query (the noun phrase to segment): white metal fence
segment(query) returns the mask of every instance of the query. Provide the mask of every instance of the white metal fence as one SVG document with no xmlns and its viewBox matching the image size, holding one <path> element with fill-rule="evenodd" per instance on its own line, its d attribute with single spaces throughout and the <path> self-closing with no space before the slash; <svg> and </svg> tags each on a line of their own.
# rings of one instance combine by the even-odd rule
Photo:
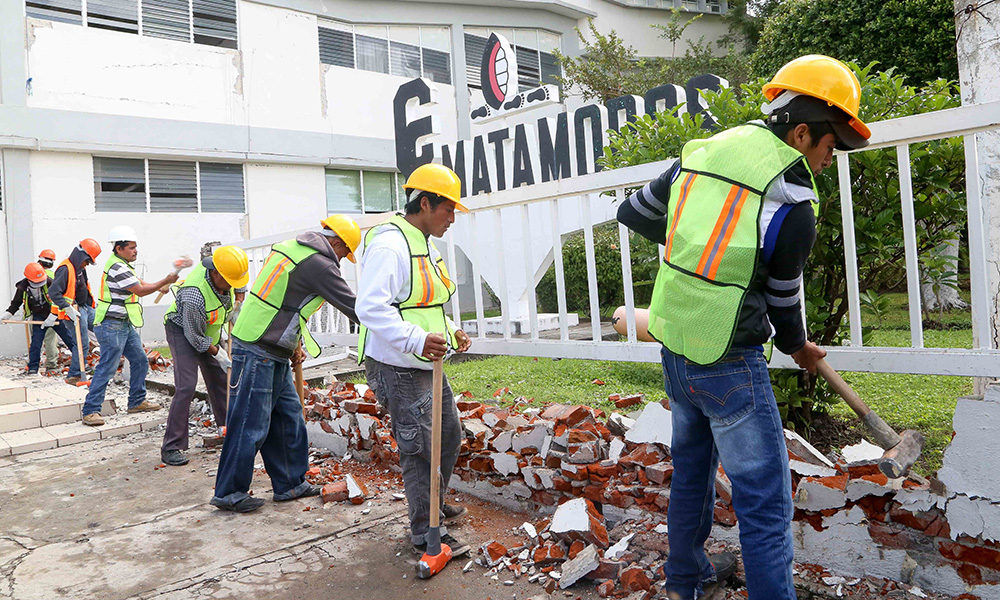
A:
<svg viewBox="0 0 1000 600">
<path fill-rule="evenodd" d="M 990 289 L 986 251 L 988 240 L 981 193 L 975 132 L 1000 129 L 1000 101 L 873 123 L 871 145 L 860 152 L 895 147 L 898 159 L 911 337 L 911 347 L 865 347 L 861 335 L 862 321 L 850 173 L 850 154 L 837 154 L 849 307 L 850 346 L 828 347 L 830 363 L 840 370 L 995 377 L 1000 376 L 1000 352 L 994 347 L 990 328 L 998 290 Z M 601 308 L 598 304 L 597 271 L 595 261 L 593 207 L 599 202 L 623 202 L 628 190 L 640 187 L 663 171 L 666 163 L 652 163 L 479 196 L 468 202 L 472 213 L 459 215 L 446 237 L 446 262 L 454 270 L 456 253 L 452 231 L 466 228 L 475 233 L 461 250 L 471 262 L 478 336 L 473 339 L 473 353 L 659 363 L 660 345 L 637 341 L 628 230 L 619 224 L 618 233 L 628 336 L 622 341 L 601 340 Z M 920 293 L 920 282 L 909 153 L 910 144 L 959 136 L 964 137 L 973 339 L 973 348 L 924 348 Z M 565 272 L 559 223 L 572 211 L 583 224 L 591 321 L 588 339 L 571 339 L 567 312 Z M 526 274 L 529 335 L 513 336 L 509 306 L 501 306 L 502 335 L 486 335 L 481 267 L 493 260 L 498 268 L 495 290 L 503 299 L 509 273 L 519 270 Z M 550 231 L 559 318 L 559 336 L 540 336 L 535 291 L 540 274 L 532 258 L 531 229 L 538 230 L 539 223 Z M 356 346 L 356 335 L 344 316 L 327 305 L 310 322 L 310 328 L 321 343 Z M 501 211 L 520 213 L 523 264 L 509 258 Z M 251 273 L 255 276 L 273 243 L 293 237 L 298 231 L 240 243 L 250 254 Z M 358 218 L 363 231 L 383 221 L 386 215 L 365 215 Z M 770 363 L 773 368 L 795 367 L 790 358 L 777 352 Z M 360 268 L 343 262 L 345 278 L 355 287 Z M 459 322 L 463 309 L 456 294 L 450 307 L 454 322 Z M 477 229 L 477 223 L 493 212 L 491 231 Z"/>
</svg>

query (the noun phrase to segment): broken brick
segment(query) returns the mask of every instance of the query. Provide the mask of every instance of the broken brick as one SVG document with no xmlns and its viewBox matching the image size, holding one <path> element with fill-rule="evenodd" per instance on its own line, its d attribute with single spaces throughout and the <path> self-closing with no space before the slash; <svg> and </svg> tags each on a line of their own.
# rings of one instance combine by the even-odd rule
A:
<svg viewBox="0 0 1000 600">
<path fill-rule="evenodd" d="M 642 403 L 645 399 L 645 394 L 637 394 L 629 396 L 622 397 L 613 401 L 616 407 L 616 408 L 623 409 L 631 407 Z"/>
<path fill-rule="evenodd" d="M 644 470 L 646 476 L 648 480 L 658 485 L 663 485 L 667 483 L 671 480 L 673 469 L 672 463 L 665 461 L 646 466 Z"/>
<path fill-rule="evenodd" d="M 625 592 L 644 592 L 649 590 L 652 584 L 642 567 L 635 565 L 624 569 L 620 576 L 620 581 L 622 588 Z"/>
<path fill-rule="evenodd" d="M 333 502 L 340 502 L 348 500 L 348 484 L 344 481 L 339 481 L 337 482 L 329 483 L 323 486 L 321 492 L 321 498 L 324 503 Z"/>
</svg>

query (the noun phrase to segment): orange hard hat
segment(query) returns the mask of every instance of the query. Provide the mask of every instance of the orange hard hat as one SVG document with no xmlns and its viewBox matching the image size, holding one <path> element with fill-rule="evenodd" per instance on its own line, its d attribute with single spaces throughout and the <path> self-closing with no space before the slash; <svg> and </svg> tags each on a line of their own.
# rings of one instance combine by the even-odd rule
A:
<svg viewBox="0 0 1000 600">
<path fill-rule="evenodd" d="M 39 254 L 39 258 L 48 260 L 53 261 L 57 258 L 53 250 L 49 249 L 43 249 Z"/>
<path fill-rule="evenodd" d="M 24 270 L 24 275 L 30 282 L 39 283 L 46 281 L 47 275 L 44 268 L 38 262 L 32 262 L 27 264 Z"/>
<path fill-rule="evenodd" d="M 92 238 L 86 238 L 79 243 L 79 247 L 85 251 L 89 255 L 92 260 L 96 262 L 97 257 L 101 254 L 101 247 L 99 243 Z"/>
</svg>

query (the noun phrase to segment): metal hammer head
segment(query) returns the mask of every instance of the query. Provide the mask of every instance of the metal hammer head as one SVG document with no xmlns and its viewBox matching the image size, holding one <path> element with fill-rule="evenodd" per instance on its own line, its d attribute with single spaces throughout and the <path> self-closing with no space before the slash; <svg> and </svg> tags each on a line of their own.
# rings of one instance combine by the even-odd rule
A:
<svg viewBox="0 0 1000 600">
<path fill-rule="evenodd" d="M 879 469 L 883 474 L 892 479 L 904 476 L 919 457 L 925 442 L 923 434 L 914 430 L 905 430 L 900 435 L 900 441 L 885 452 L 879 462 Z"/>
<path fill-rule="evenodd" d="M 416 569 L 418 578 L 423 579 L 428 579 L 435 575 L 443 569 L 452 557 L 452 550 L 447 544 L 441 543 L 439 553 L 435 555 L 425 553 L 417 564 Z"/>
</svg>

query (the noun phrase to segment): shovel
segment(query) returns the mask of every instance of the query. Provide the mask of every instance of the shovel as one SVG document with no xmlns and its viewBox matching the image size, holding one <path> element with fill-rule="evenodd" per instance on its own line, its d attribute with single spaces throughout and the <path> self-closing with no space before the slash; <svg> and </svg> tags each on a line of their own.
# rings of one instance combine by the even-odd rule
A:
<svg viewBox="0 0 1000 600">
<path fill-rule="evenodd" d="M 417 576 L 421 579 L 428 579 L 441 571 L 452 557 L 452 550 L 447 544 L 441 543 L 440 523 L 441 441 L 443 393 L 443 359 L 433 360 L 432 430 L 429 530 L 426 536 L 426 551 L 416 566 Z"/>
<path fill-rule="evenodd" d="M 914 430 L 906 430 L 898 434 L 876 413 L 870 409 L 860 397 L 824 359 L 820 359 L 816 365 L 817 371 L 857 414 L 877 444 L 885 450 L 879 462 L 879 469 L 883 474 L 892 479 L 904 476 L 919 457 L 925 441 L 923 434 Z"/>
</svg>

